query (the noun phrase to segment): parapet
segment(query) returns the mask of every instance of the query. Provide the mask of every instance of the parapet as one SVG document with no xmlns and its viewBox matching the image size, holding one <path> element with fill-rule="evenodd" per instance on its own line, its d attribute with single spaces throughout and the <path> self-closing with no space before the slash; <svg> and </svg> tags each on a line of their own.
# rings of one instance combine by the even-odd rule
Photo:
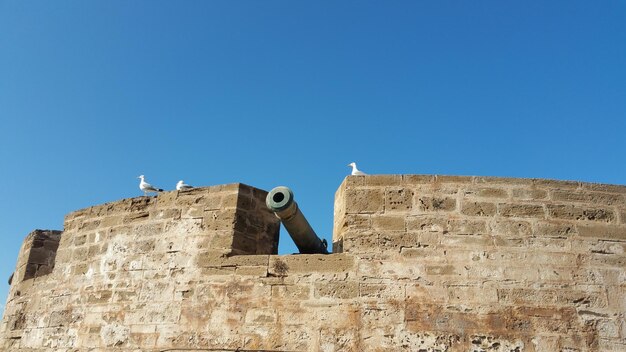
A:
<svg viewBox="0 0 626 352">
<path fill-rule="evenodd" d="M 558 247 L 572 248 L 572 239 L 596 239 L 604 241 L 626 241 L 626 187 L 578 182 L 537 179 L 420 175 L 381 175 L 364 177 L 347 177 L 337 191 L 335 198 L 335 215 L 333 240 L 335 251 L 361 253 L 402 252 L 406 254 L 416 252 L 416 248 L 432 248 L 436 246 L 451 248 L 533 248 L 542 244 Z"/>
<path fill-rule="evenodd" d="M 555 351 L 620 352 L 626 350 L 626 187 L 575 182 L 502 178 L 410 175 L 348 176 L 335 194 L 334 255 L 276 255 L 278 219 L 264 207 L 265 192 L 240 184 L 213 187 L 185 192 L 166 192 L 155 198 L 141 197 L 80 210 L 67 216 L 51 273 L 13 281 L 0 331 L 0 347 L 8 351 L 210 351 L 221 350 L 306 351 L 453 351 L 532 352 Z M 18 274 L 30 257 L 26 243 L 18 261 Z"/>
<path fill-rule="evenodd" d="M 138 197 L 91 207 L 68 214 L 65 219 L 64 234 L 61 244 L 62 248 L 89 246 L 90 255 L 107 249 L 91 247 L 97 243 L 109 243 L 106 238 L 127 236 L 141 242 L 146 241 L 148 237 L 158 236 L 159 241 L 164 242 L 170 241 L 179 242 L 182 234 L 192 237 L 201 237 L 203 244 L 198 246 L 224 255 L 273 254 L 277 253 L 279 221 L 265 206 L 265 197 L 267 192 L 244 184 L 236 183 L 226 185 L 198 188 L 186 191 L 164 192 L 155 197 Z M 153 247 L 144 243 L 149 248 Z"/>
<path fill-rule="evenodd" d="M 126 271 L 141 270 L 142 265 L 162 267 L 172 261 L 188 260 L 193 257 L 213 257 L 217 258 L 239 255 L 276 254 L 278 249 L 279 221 L 265 206 L 266 191 L 238 183 L 182 191 L 166 192 L 154 197 L 137 197 L 90 207 L 72 212 L 65 217 L 64 231 L 36 230 L 27 236 L 21 248 L 15 272 L 11 279 L 13 285 L 8 297 L 24 294 L 27 287 L 29 291 L 36 291 L 38 285 L 49 280 L 68 279 L 85 275 L 90 277 L 115 276 L 118 270 Z M 29 281 L 19 290 L 15 289 L 24 281 Z"/>
</svg>

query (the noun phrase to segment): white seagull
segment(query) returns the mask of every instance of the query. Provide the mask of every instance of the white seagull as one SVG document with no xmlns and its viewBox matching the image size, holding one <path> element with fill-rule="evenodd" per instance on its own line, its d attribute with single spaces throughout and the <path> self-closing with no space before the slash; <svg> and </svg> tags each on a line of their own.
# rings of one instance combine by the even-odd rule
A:
<svg viewBox="0 0 626 352">
<path fill-rule="evenodd" d="M 352 167 L 352 170 L 351 175 L 367 175 L 367 174 L 357 169 L 356 163 L 354 162 L 351 163 L 347 165 Z"/>
<path fill-rule="evenodd" d="M 192 189 L 193 187 L 187 184 L 185 184 L 183 180 L 180 180 L 176 185 L 176 190 L 181 191 Z"/>
<path fill-rule="evenodd" d="M 137 177 L 141 180 L 139 186 L 140 190 L 144 191 L 144 196 L 146 196 L 148 192 L 161 192 L 164 190 L 162 189 L 156 188 L 150 184 L 146 182 L 145 181 L 145 175 L 141 175 Z"/>
</svg>

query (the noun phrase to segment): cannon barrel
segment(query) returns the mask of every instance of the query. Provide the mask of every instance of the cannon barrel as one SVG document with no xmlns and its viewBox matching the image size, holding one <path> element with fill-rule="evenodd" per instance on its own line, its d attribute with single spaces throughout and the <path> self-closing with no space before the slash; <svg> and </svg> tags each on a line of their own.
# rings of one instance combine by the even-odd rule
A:
<svg viewBox="0 0 626 352">
<path fill-rule="evenodd" d="M 266 204 L 269 209 L 275 213 L 289 233 L 301 254 L 328 254 L 326 243 L 318 237 L 300 210 L 294 199 L 293 192 L 288 187 L 280 186 L 271 190 L 266 197 Z"/>
</svg>

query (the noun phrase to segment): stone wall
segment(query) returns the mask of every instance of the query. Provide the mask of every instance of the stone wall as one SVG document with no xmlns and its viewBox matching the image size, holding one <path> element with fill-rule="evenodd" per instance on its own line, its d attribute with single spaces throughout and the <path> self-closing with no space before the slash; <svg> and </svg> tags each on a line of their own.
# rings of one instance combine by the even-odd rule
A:
<svg viewBox="0 0 626 352">
<path fill-rule="evenodd" d="M 387 289 L 399 285 L 398 294 L 403 300 L 403 324 L 406 332 L 429 335 L 442 349 L 501 351 L 552 351 L 626 351 L 626 187 L 618 186 L 542 180 L 474 177 L 392 175 L 388 176 L 348 177 L 336 193 L 334 242 L 337 249 L 358 258 L 362 295 L 364 282 L 382 283 Z"/>
<path fill-rule="evenodd" d="M 493 178 L 397 175 L 347 177 L 337 191 L 335 204 L 334 255 L 275 255 L 277 221 L 263 206 L 264 192 L 241 185 L 230 185 L 192 191 L 164 193 L 155 198 L 142 197 L 99 206 L 69 214 L 57 253 L 53 273 L 13 283 L 0 330 L 0 345 L 8 351 L 210 351 L 219 350 L 322 351 L 622 351 L 626 350 L 626 187 L 555 181 Z"/>
<path fill-rule="evenodd" d="M 211 270 L 209 265 L 202 269 L 196 264 L 238 255 L 277 254 L 279 221 L 264 205 L 267 192 L 241 184 L 231 184 L 180 192 L 164 192 L 155 197 L 138 197 L 79 210 L 66 216 L 63 235 L 56 231 L 35 231 L 27 237 L 19 255 L 17 267 L 10 290 L 0 332 L 3 339 L 0 345 L 10 351 L 28 348 L 58 351 L 78 346 L 82 348 L 126 346 L 130 335 L 144 328 L 143 320 L 164 317 L 162 323 L 170 321 L 171 317 L 165 318 L 176 304 L 177 296 L 182 294 L 174 282 L 174 277 L 188 275 L 204 275 Z M 116 320 L 108 316 L 130 314 L 138 319 Z M 134 346 L 151 346 L 142 342 Z"/>
</svg>

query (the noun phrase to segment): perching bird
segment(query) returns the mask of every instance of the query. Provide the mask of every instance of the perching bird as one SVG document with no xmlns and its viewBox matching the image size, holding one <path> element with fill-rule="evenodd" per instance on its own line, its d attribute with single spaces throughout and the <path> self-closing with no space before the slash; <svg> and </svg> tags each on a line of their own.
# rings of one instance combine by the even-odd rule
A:
<svg viewBox="0 0 626 352">
<path fill-rule="evenodd" d="M 352 170 L 351 175 L 367 175 L 367 174 L 357 169 L 356 163 L 354 162 L 351 163 L 347 165 L 352 167 Z"/>
<path fill-rule="evenodd" d="M 141 180 L 139 186 L 140 189 L 144 192 L 144 196 L 146 196 L 148 192 L 161 192 L 164 190 L 162 189 L 156 188 L 150 184 L 146 182 L 145 181 L 145 175 L 141 175 L 137 177 Z"/>
<path fill-rule="evenodd" d="M 176 188 L 178 191 L 182 191 L 192 189 L 193 187 L 187 184 L 185 184 L 183 180 L 181 180 L 176 184 Z"/>
</svg>

